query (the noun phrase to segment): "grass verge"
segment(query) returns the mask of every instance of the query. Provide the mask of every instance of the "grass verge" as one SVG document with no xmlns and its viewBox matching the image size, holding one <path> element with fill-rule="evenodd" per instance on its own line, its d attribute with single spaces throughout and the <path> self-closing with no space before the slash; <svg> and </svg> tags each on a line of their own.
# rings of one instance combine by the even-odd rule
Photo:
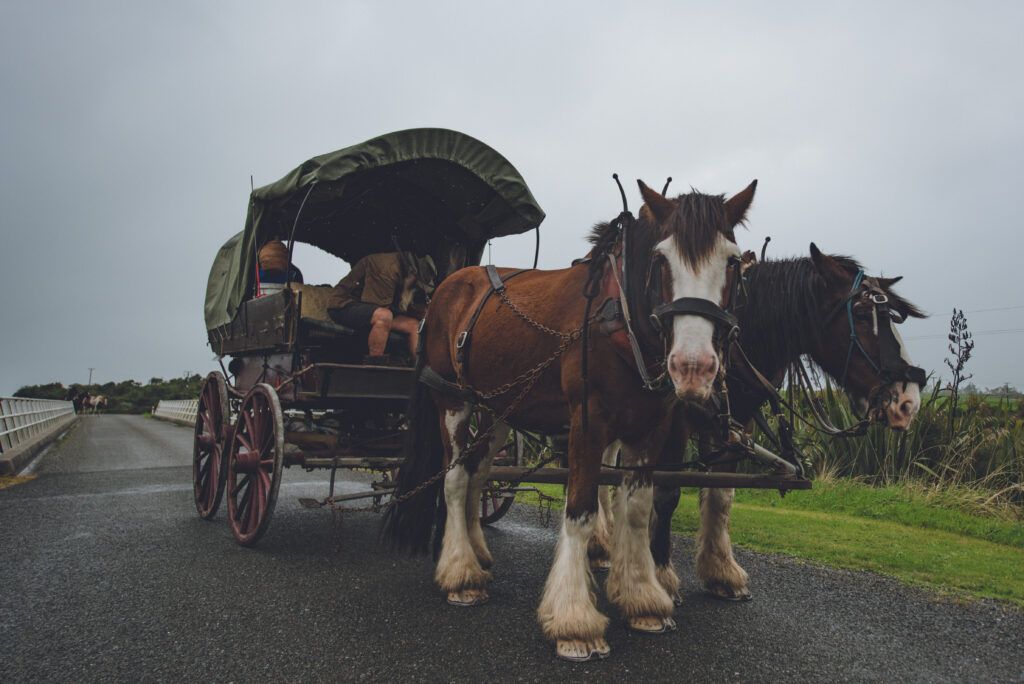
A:
<svg viewBox="0 0 1024 684">
<path fill-rule="evenodd" d="M 850 481 L 816 482 L 812 491 L 790 493 L 783 499 L 774 491 L 739 490 L 732 514 L 731 532 L 734 544 L 749 549 L 798 557 L 840 568 L 872 571 L 948 593 L 1002 599 L 1024 607 L 1024 523 L 986 517 L 937 506 L 915 492 L 899 487 L 874 487 Z M 673 530 L 681 535 L 695 535 L 699 522 L 696 490 L 685 490 L 673 520 Z M 540 486 L 546 494 L 562 498 L 561 486 Z M 522 501 L 536 503 L 536 497 L 525 496 Z"/>
</svg>

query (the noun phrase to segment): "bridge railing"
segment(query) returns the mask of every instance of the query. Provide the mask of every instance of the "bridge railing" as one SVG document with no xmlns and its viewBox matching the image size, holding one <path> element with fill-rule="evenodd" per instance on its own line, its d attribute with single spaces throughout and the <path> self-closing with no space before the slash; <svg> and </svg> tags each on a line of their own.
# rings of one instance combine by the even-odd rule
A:
<svg viewBox="0 0 1024 684">
<path fill-rule="evenodd" d="M 52 429 L 67 416 L 74 415 L 74 407 L 71 401 L 8 397 L 0 397 L 0 454 L 11 451 L 16 447 L 36 438 Z"/>
<path fill-rule="evenodd" d="M 187 424 L 195 423 L 198 406 L 198 400 L 160 400 L 153 412 L 153 416 L 159 418 Z"/>
</svg>

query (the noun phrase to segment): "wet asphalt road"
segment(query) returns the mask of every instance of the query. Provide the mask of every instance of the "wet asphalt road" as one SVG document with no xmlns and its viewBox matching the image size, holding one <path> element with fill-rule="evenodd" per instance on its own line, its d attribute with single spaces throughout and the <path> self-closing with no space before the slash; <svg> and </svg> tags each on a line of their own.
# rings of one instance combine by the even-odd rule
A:
<svg viewBox="0 0 1024 684">
<path fill-rule="evenodd" d="M 680 631 L 659 637 L 630 634 L 615 619 L 608 635 L 613 651 L 609 660 L 576 665 L 557 661 L 535 624 L 534 611 L 552 553 L 555 529 L 540 527 L 536 510 L 520 506 L 488 533 L 497 564 L 491 603 L 474 609 L 448 607 L 431 583 L 431 562 L 393 555 L 376 544 L 379 517 L 366 513 L 337 514 L 300 508 L 297 496 L 325 496 L 326 485 L 321 475 L 287 471 L 271 529 L 255 550 L 236 547 L 222 514 L 212 523 L 199 520 L 191 507 L 190 430 L 138 416 L 88 416 L 39 463 L 37 480 L 0 492 L 0 681 L 124 681 L 383 680 L 446 681 L 587 679 L 617 681 L 1024 681 L 1024 612 L 992 602 L 955 603 L 871 574 L 822 569 L 785 558 L 738 552 L 752 578 L 755 601 L 743 604 L 720 603 L 699 594 L 689 571 L 684 573 L 686 601 L 677 611 Z M 692 544 L 684 538 L 677 545 L 681 568 L 688 569 Z"/>
</svg>

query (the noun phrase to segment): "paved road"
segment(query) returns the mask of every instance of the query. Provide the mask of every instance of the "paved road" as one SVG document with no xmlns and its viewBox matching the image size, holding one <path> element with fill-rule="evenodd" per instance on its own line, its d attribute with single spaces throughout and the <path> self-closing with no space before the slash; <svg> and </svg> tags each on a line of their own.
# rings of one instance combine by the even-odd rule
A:
<svg viewBox="0 0 1024 684">
<path fill-rule="evenodd" d="M 1024 612 L 989 602 L 954 603 L 870 574 L 821 569 L 784 558 L 741 552 L 739 558 L 752 575 L 757 599 L 747 604 L 722 603 L 700 596 L 691 577 L 685 577 L 686 603 L 677 612 L 681 630 L 666 636 L 633 635 L 616 620 L 608 633 L 614 652 L 609 660 L 579 665 L 558 662 L 536 627 L 533 614 L 553 548 L 554 530 L 540 527 L 536 511 L 522 506 L 488 533 L 498 564 L 490 604 L 474 609 L 449 608 L 431 585 L 431 563 L 394 555 L 377 546 L 378 517 L 362 513 L 338 515 L 299 508 L 296 498 L 326 493 L 320 476 L 297 471 L 287 473 L 271 529 L 256 550 L 237 548 L 222 517 L 210 524 L 193 515 L 190 488 L 190 430 L 149 419 L 108 415 L 85 417 L 64 442 L 44 456 L 35 481 L 0 492 L 0 680 L 120 681 L 385 680 L 445 681 L 589 679 L 622 681 L 671 680 L 687 682 L 776 681 L 1024 681 Z M 688 557 L 692 546 L 685 538 L 677 545 L 681 557 Z"/>
</svg>

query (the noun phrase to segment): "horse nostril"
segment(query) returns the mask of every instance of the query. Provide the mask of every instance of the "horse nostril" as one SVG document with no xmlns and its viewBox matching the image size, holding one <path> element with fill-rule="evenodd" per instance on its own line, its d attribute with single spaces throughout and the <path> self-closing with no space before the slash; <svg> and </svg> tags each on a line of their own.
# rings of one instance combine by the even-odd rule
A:
<svg viewBox="0 0 1024 684">
<path fill-rule="evenodd" d="M 899 410 L 902 415 L 907 417 L 911 417 L 914 413 L 914 402 L 910 400 L 906 400 L 900 405 Z"/>
</svg>

